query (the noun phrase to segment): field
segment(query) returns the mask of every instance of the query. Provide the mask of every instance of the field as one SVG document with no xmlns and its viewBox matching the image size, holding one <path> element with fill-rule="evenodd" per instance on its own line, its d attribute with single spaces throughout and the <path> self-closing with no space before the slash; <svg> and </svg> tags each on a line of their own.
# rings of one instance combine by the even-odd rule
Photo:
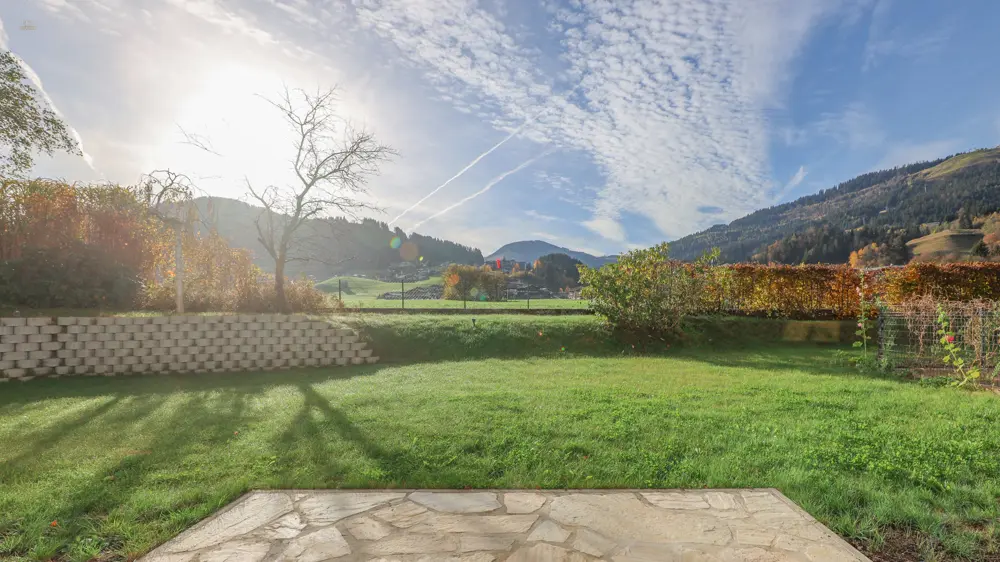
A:
<svg viewBox="0 0 1000 562">
<path fill-rule="evenodd" d="M 497 302 L 470 300 L 466 301 L 438 299 L 432 300 L 408 299 L 405 302 L 405 308 L 436 308 L 499 309 L 560 309 L 567 308 L 584 309 L 589 308 L 590 304 L 588 300 L 554 299 L 531 299 L 530 303 L 526 300 L 519 300 L 515 299 Z M 353 298 L 345 295 L 343 301 L 345 306 L 349 308 L 400 308 L 404 304 L 399 300 L 389 300 L 370 298 Z"/>
<path fill-rule="evenodd" d="M 948 230 L 932 234 L 909 241 L 907 245 L 913 254 L 914 260 L 919 261 L 937 261 L 949 256 L 969 257 L 973 246 L 984 237 L 980 230 L 969 229 L 967 230 Z"/>
<path fill-rule="evenodd" d="M 343 293 L 345 298 L 354 297 L 362 298 L 369 297 L 373 298 L 387 292 L 400 291 L 400 283 L 386 282 L 371 279 L 345 276 L 331 278 L 316 285 L 319 290 L 335 296 L 338 292 L 338 281 L 342 281 L 345 288 Z M 407 282 L 405 286 L 406 290 L 417 287 L 443 284 L 440 276 L 428 278 L 430 279 L 414 282 Z"/>
<path fill-rule="evenodd" d="M 42 380 L 4 386 L 0 401 L 0 559 L 122 560 L 139 555 L 252 488 L 448 487 L 551 488 L 582 487 L 777 487 L 817 518 L 868 551 L 894 548 L 898 537 L 910 533 L 907 544 L 954 559 L 996 556 L 1000 537 L 1000 431 L 1000 397 L 890 378 L 862 376 L 841 364 L 833 347 L 759 345 L 719 351 L 701 345 L 640 357 L 606 338 L 594 318 L 484 318 L 485 329 L 468 327 L 464 318 L 435 328 L 430 317 L 408 319 L 367 318 L 369 331 L 393 345 L 416 333 L 437 332 L 392 355 L 396 363 L 292 372 Z M 476 359 L 451 360 L 469 344 Z M 459 332 L 452 345 L 443 344 L 448 333 Z"/>
<path fill-rule="evenodd" d="M 337 296 L 338 280 L 350 287 L 350 291 L 344 291 L 342 299 L 347 308 L 400 308 L 404 304 L 399 300 L 383 300 L 376 297 L 385 293 L 400 290 L 400 284 L 355 277 L 334 277 L 316 285 L 323 292 Z M 481 308 L 525 308 L 589 308 L 589 301 L 564 299 L 533 299 L 529 302 L 524 299 L 516 299 L 500 302 L 473 300 L 467 301 L 406 299 L 405 308 L 466 308 L 470 309 Z M 423 286 L 438 285 L 442 283 L 441 277 L 431 277 L 426 280 L 405 284 L 406 290 Z"/>
</svg>

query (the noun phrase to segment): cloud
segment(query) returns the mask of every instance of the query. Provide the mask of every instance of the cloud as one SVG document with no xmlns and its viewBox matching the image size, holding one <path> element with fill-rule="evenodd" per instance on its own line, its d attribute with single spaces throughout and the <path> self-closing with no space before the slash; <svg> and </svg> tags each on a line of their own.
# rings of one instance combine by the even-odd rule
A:
<svg viewBox="0 0 1000 562">
<path fill-rule="evenodd" d="M 954 32 L 954 26 L 946 22 L 935 21 L 933 29 L 908 30 L 898 26 L 891 27 L 890 23 L 893 19 L 889 14 L 892 7 L 892 0 L 880 0 L 874 6 L 868 36 L 864 51 L 862 70 L 866 71 L 876 68 L 883 59 L 891 57 L 918 59 L 922 59 L 940 52 L 944 49 Z"/>
<path fill-rule="evenodd" d="M 820 119 L 810 124 L 807 128 L 810 132 L 828 137 L 840 143 L 853 150 L 862 149 L 870 149 L 884 145 L 886 138 L 886 134 L 877 119 L 863 102 L 852 102 L 839 112 L 828 112 L 821 115 Z"/>
<path fill-rule="evenodd" d="M 785 190 L 791 190 L 798 186 L 805 178 L 808 172 L 804 166 L 800 166 L 796 173 L 790 179 L 785 186 Z"/>
<path fill-rule="evenodd" d="M 921 143 L 904 143 L 892 146 L 874 168 L 876 170 L 893 168 L 894 167 L 918 162 L 935 160 L 942 157 L 959 152 L 963 146 L 963 142 L 959 139 L 948 139 Z"/>
<path fill-rule="evenodd" d="M 0 49 L 7 49 L 9 42 L 9 37 L 6 32 L 4 26 L 2 18 L 0 18 Z"/>
<path fill-rule="evenodd" d="M 539 220 L 548 222 L 561 220 L 560 218 L 555 216 L 544 214 L 534 210 L 528 210 L 524 212 L 527 216 L 534 220 Z"/>
<path fill-rule="evenodd" d="M 396 45 L 396 54 L 426 74 L 428 81 L 457 109 L 477 116 L 508 132 L 542 110 L 544 114 L 523 132 L 525 137 L 587 154 L 604 180 L 591 206 L 590 229 L 614 241 L 625 238 L 619 220 L 624 211 L 648 216 L 665 235 L 680 235 L 700 226 L 699 206 L 726 199 L 728 215 L 738 215 L 764 203 L 769 182 L 766 109 L 780 103 L 780 93 L 789 76 L 788 67 L 813 25 L 831 11 L 828 3 L 809 0 L 771 0 L 764 2 L 688 2 L 641 0 L 624 4 L 595 0 L 576 0 L 568 6 L 553 6 L 542 31 L 559 50 L 553 53 L 525 43 L 490 11 L 459 0 L 411 3 L 400 0 L 361 0 L 355 4 L 360 23 Z"/>
<path fill-rule="evenodd" d="M 25 75 L 31 83 L 49 109 L 59 117 L 65 124 L 67 131 L 74 140 L 81 153 L 83 160 L 89 168 L 95 172 L 100 173 L 94 165 L 93 159 L 89 153 L 85 150 L 82 138 L 78 131 L 69 123 L 66 120 L 45 89 L 41 79 L 29 64 L 15 54 L 14 56 L 21 67 Z M 5 36 L 0 35 L 0 39 L 5 39 Z M 2 26 L 0 26 L 0 32 L 2 32 Z"/>
</svg>

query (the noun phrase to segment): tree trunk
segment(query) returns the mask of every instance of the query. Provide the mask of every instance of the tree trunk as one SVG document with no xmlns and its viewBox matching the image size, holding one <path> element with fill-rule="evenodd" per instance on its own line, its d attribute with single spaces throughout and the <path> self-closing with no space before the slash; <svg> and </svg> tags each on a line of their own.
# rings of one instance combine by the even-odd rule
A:
<svg viewBox="0 0 1000 562">
<path fill-rule="evenodd" d="M 275 287 L 278 310 L 283 314 L 290 314 L 290 311 L 285 293 L 285 285 L 284 287 L 285 276 L 284 272 L 286 263 L 284 256 L 279 256 L 275 261 Z"/>
</svg>

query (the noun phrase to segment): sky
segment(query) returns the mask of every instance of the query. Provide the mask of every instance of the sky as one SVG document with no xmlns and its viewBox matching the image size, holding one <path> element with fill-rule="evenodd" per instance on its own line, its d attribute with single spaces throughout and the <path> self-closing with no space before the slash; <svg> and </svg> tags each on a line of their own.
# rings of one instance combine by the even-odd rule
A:
<svg viewBox="0 0 1000 562">
<path fill-rule="evenodd" d="M 85 156 L 39 157 L 33 174 L 84 182 L 135 183 L 142 173 L 165 168 L 188 174 L 203 193 L 247 200 L 246 185 L 291 185 L 292 136 L 267 100 L 288 88 L 337 88 L 337 113 L 398 152 L 368 183 L 372 203 L 383 209 L 369 215 L 403 229 L 479 247 L 486 255 L 511 240 L 539 239 L 597 255 L 612 254 L 673 239 L 837 184 L 865 172 L 1000 144 L 1000 34 L 1000 3 L 990 0 L 568 0 L 6 0 L 0 4 L 0 46 L 15 52 L 44 96 L 79 136 Z M 208 142 L 215 154 L 184 144 L 184 131 Z"/>
</svg>

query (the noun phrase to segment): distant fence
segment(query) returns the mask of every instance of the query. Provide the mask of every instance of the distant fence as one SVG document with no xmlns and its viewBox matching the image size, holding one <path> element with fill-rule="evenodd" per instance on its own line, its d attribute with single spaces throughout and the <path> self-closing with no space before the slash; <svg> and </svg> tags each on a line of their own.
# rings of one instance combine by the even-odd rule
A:
<svg viewBox="0 0 1000 562">
<path fill-rule="evenodd" d="M 537 308 L 531 309 L 519 308 L 393 308 L 345 308 L 341 309 L 326 309 L 319 312 L 331 314 L 351 314 L 355 313 L 368 314 L 435 314 L 458 315 L 498 315 L 508 314 L 531 315 L 593 315 L 594 313 L 591 309 L 573 308 Z"/>
</svg>

